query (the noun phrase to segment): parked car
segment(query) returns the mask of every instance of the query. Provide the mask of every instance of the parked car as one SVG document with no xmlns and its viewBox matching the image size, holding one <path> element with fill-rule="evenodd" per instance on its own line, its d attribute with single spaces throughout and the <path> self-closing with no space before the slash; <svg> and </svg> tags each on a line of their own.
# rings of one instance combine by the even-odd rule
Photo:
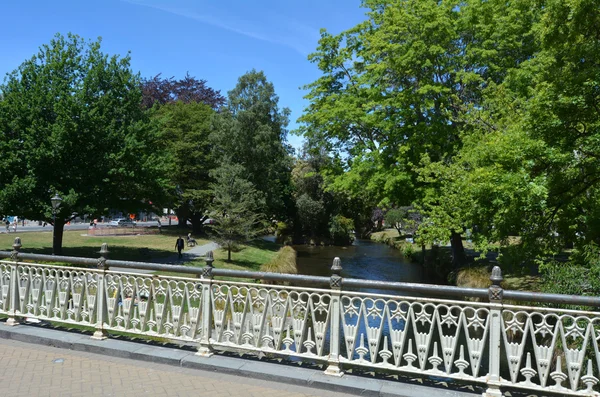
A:
<svg viewBox="0 0 600 397">
<path fill-rule="evenodd" d="M 109 222 L 109 225 L 112 226 L 135 226 L 136 224 L 133 220 L 126 218 L 119 218 Z"/>
<path fill-rule="evenodd" d="M 210 218 L 205 219 L 202 223 L 204 225 L 211 225 L 216 223 L 214 219 Z"/>
</svg>

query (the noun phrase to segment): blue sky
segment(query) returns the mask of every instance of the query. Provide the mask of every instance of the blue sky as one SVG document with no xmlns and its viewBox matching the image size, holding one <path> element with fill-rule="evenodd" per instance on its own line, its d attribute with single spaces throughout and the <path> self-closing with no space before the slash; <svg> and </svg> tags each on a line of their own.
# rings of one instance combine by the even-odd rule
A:
<svg viewBox="0 0 600 397">
<path fill-rule="evenodd" d="M 316 49 L 320 27 L 335 34 L 352 27 L 365 19 L 365 9 L 360 7 L 360 0 L 116 0 L 37 0 L 29 1 L 7 0 L 0 5 L 0 13 L 3 17 L 0 26 L 0 77 L 17 68 L 21 62 L 35 54 L 40 45 L 49 41 L 55 33 L 75 33 L 89 39 L 103 38 L 103 51 L 112 54 L 125 54 L 131 50 L 132 68 L 147 78 L 162 72 L 165 77 L 182 77 L 187 72 L 196 77 L 207 80 L 209 86 L 221 90 L 223 94 L 234 87 L 239 76 L 251 69 L 264 70 L 267 76 L 274 84 L 282 107 L 286 106 L 292 109 L 290 129 L 296 128 L 295 121 L 301 114 L 306 103 L 302 98 L 306 93 L 300 87 L 317 79 L 320 75 L 316 66 L 307 60 L 307 55 Z M 297 148 L 300 144 L 300 138 L 290 135 L 290 142 Z"/>
</svg>

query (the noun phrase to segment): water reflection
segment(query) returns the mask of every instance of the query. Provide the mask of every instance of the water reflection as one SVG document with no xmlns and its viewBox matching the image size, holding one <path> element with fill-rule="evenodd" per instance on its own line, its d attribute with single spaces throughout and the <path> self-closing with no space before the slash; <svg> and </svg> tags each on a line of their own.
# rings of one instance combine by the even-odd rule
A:
<svg viewBox="0 0 600 397">
<path fill-rule="evenodd" d="M 346 247 L 324 246 L 326 247 L 295 246 L 298 256 L 297 262 L 299 274 L 322 276 L 330 277 L 330 270 L 334 257 L 340 257 L 343 269 L 342 276 L 348 278 L 367 279 L 381 281 L 425 282 L 422 265 L 406 262 L 399 251 L 382 244 L 375 243 L 368 240 L 356 240 L 352 246 Z M 363 292 L 391 293 L 390 291 L 372 290 L 364 290 Z"/>
</svg>

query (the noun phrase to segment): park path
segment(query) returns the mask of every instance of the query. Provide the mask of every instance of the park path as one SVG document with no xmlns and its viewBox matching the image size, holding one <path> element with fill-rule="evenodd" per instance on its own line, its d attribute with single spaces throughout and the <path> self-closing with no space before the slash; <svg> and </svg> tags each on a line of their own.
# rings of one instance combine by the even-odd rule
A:
<svg viewBox="0 0 600 397">
<path fill-rule="evenodd" d="M 320 396 L 343 397 L 343 394 L 297 386 L 224 374 L 115 357 L 38 345 L 31 345 L 20 341 L 0 339 L 0 381 L 3 396 L 53 397 L 58 396 L 167 396 L 188 396 L 271 397 L 297 397 Z"/>
<path fill-rule="evenodd" d="M 217 243 L 211 242 L 206 244 L 193 247 L 184 251 L 181 259 L 178 258 L 178 254 L 176 253 L 165 258 L 158 258 L 148 261 L 152 263 L 157 263 L 177 265 L 183 265 L 187 262 L 203 258 L 208 251 L 214 251 L 220 247 Z M 122 272 L 128 272 L 144 274 L 151 274 L 155 272 L 151 270 L 131 269 L 116 267 L 111 267 L 110 270 Z"/>
</svg>

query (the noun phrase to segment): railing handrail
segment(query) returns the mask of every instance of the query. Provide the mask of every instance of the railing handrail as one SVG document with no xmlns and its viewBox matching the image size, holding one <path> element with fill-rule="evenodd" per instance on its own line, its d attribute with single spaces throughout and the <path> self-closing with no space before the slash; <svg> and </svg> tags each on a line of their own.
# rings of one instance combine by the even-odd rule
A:
<svg viewBox="0 0 600 397">
<path fill-rule="evenodd" d="M 469 288 L 454 286 L 418 283 L 378 281 L 365 279 L 343 278 L 342 287 L 374 289 L 448 297 L 463 297 L 487 299 L 489 290 L 485 288 Z M 238 270 L 213 268 L 211 273 L 215 276 L 271 281 L 288 282 L 294 284 L 310 284 L 314 286 L 329 286 L 330 277 Z M 600 297 L 545 293 L 525 291 L 504 290 L 504 299 L 520 302 L 531 302 L 600 307 Z M 190 267 L 178 265 L 106 259 L 105 263 L 107 267 L 116 267 L 145 270 L 163 271 L 192 274 L 200 276 L 203 271 L 203 267 Z M 96 266 L 99 259 L 67 256 L 60 256 L 19 252 L 19 259 L 55 262 L 59 261 L 72 264 L 89 265 Z M 12 251 L 0 251 L 0 258 L 11 258 Z"/>
</svg>

